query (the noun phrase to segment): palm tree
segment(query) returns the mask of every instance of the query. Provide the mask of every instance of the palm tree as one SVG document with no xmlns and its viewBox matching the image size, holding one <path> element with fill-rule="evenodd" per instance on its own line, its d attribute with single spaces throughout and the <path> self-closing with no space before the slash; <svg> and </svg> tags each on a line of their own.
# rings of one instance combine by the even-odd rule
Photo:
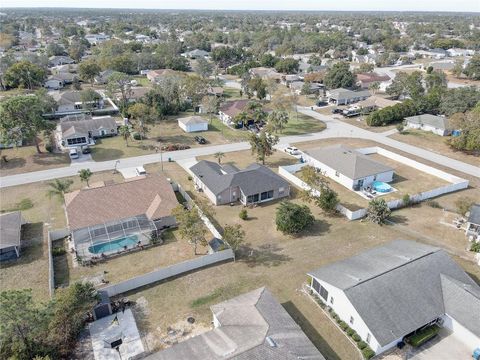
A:
<svg viewBox="0 0 480 360">
<path fill-rule="evenodd" d="M 69 191 L 70 187 L 73 183 L 73 181 L 71 180 L 65 180 L 55 179 L 54 182 L 49 183 L 47 184 L 51 187 L 48 191 L 47 194 L 50 198 L 54 196 L 55 196 L 59 197 L 63 202 L 65 193 Z"/>
<path fill-rule="evenodd" d="M 216 152 L 214 155 L 214 156 L 217 160 L 219 165 L 220 163 L 221 165 L 221 159 L 226 155 L 222 152 Z"/>
<path fill-rule="evenodd" d="M 248 126 L 248 122 L 250 119 L 250 117 L 248 113 L 244 111 L 241 112 L 235 116 L 235 119 L 236 123 L 240 124 L 241 123 L 244 127 L 247 126 Z"/>
<path fill-rule="evenodd" d="M 127 148 L 128 146 L 128 139 L 131 135 L 131 131 L 129 126 L 127 125 L 121 125 L 119 129 L 119 134 L 124 138 Z"/>
<path fill-rule="evenodd" d="M 89 187 L 89 181 L 90 177 L 94 174 L 89 170 L 91 169 L 82 169 L 78 172 L 81 180 L 83 183 L 84 181 L 87 183 L 87 187 Z"/>
</svg>

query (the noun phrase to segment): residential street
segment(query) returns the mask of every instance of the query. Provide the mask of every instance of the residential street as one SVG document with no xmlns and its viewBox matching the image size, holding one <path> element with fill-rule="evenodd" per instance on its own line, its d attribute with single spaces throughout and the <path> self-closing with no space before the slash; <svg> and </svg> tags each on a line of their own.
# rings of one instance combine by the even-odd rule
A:
<svg viewBox="0 0 480 360">
<path fill-rule="evenodd" d="M 84 162 L 65 167 L 0 177 L 0 188 L 77 175 L 80 169 L 88 168 L 93 172 L 113 170 L 117 162 L 117 169 L 129 168 L 156 162 L 160 162 L 163 156 L 163 161 L 184 159 L 196 156 L 209 155 L 218 152 L 231 152 L 250 149 L 248 142 L 234 143 L 208 146 L 176 151 L 160 154 L 160 153 L 101 162 Z M 388 133 L 374 133 L 343 122 L 330 115 L 323 115 L 304 107 L 299 107 L 299 112 L 325 122 L 327 127 L 323 132 L 281 137 L 277 148 L 282 148 L 288 144 L 329 138 L 342 137 L 362 138 L 378 142 L 453 169 L 473 176 L 480 177 L 480 168 L 454 159 L 389 138 Z"/>
</svg>

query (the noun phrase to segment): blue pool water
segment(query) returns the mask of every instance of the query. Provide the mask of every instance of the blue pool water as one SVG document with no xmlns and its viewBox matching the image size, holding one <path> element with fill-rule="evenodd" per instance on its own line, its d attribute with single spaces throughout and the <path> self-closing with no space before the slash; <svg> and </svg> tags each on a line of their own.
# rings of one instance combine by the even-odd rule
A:
<svg viewBox="0 0 480 360">
<path fill-rule="evenodd" d="M 125 245 L 130 248 L 138 243 L 138 239 L 137 235 L 132 235 L 127 237 L 118 239 L 113 241 L 109 242 L 102 243 L 91 246 L 88 249 L 91 253 L 98 254 L 110 252 L 114 252 L 119 250 L 123 250 Z"/>
<path fill-rule="evenodd" d="M 372 185 L 373 189 L 379 192 L 386 193 L 391 191 L 392 189 L 390 185 L 384 182 L 378 181 L 376 181 L 372 183 Z"/>
</svg>

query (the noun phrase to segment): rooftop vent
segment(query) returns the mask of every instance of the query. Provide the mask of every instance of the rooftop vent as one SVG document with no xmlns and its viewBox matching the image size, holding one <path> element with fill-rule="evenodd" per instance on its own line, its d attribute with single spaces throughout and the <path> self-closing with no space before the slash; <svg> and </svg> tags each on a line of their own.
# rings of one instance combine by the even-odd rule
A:
<svg viewBox="0 0 480 360">
<path fill-rule="evenodd" d="M 362 281 L 360 280 L 362 279 L 355 276 L 348 274 L 345 275 L 358 282 Z"/>
<path fill-rule="evenodd" d="M 277 345 L 275 341 L 269 336 L 268 337 L 267 335 L 266 340 L 268 343 L 270 347 L 277 347 Z"/>
</svg>

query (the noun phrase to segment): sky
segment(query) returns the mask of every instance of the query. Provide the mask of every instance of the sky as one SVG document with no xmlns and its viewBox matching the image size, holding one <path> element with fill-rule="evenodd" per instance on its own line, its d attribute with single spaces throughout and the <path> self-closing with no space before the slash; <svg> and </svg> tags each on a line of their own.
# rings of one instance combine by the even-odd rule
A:
<svg viewBox="0 0 480 360">
<path fill-rule="evenodd" d="M 0 0 L 0 7 L 64 7 L 87 8 L 134 8 L 157 9 L 198 9 L 221 10 L 312 10 L 327 11 L 331 10 L 352 11 L 444 11 L 467 12 L 480 12 L 480 0 L 352 0 L 343 0 L 339 1 L 325 0 L 171 0 L 167 1 L 163 0 L 100 0 Z"/>
</svg>

